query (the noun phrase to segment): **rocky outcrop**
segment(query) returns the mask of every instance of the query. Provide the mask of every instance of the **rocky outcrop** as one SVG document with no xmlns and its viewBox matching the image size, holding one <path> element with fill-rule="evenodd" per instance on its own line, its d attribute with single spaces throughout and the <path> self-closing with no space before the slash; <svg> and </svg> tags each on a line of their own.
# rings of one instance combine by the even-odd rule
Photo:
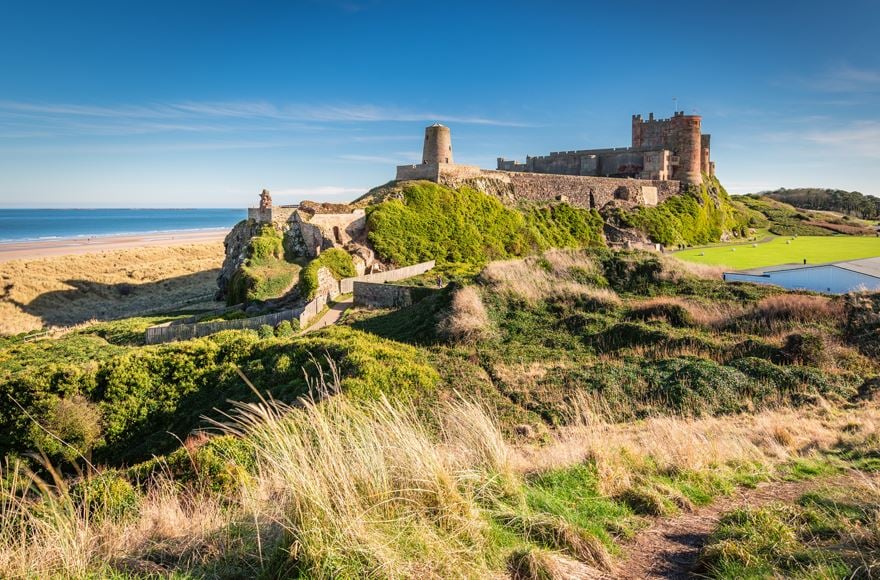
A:
<svg viewBox="0 0 880 580">
<path fill-rule="evenodd" d="M 228 287 L 234 275 L 243 265 L 248 256 L 248 250 L 251 238 L 258 234 L 262 226 L 253 220 L 243 220 L 234 226 L 224 240 L 225 256 L 217 282 L 219 288 L 216 296 L 218 300 L 225 299 Z"/>
</svg>

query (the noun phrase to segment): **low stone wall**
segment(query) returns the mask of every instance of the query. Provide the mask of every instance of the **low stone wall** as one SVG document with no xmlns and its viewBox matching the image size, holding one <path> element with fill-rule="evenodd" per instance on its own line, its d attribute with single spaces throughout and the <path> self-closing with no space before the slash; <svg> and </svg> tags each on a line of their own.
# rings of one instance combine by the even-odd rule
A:
<svg viewBox="0 0 880 580">
<path fill-rule="evenodd" d="M 400 308 L 409 306 L 413 303 L 411 291 L 411 287 L 390 284 L 355 281 L 353 284 L 353 301 L 354 305 L 369 308 Z"/>
<path fill-rule="evenodd" d="M 353 286 L 354 282 L 368 282 L 381 283 L 401 280 L 422 274 L 432 269 L 435 265 L 435 260 L 430 261 L 393 270 L 344 279 L 340 281 L 340 293 L 344 294 L 353 292 Z"/>
<path fill-rule="evenodd" d="M 301 328 L 305 328 L 311 321 L 315 317 L 325 308 L 329 301 L 334 297 L 329 294 L 320 294 L 313 299 L 302 308 L 297 317 Z"/>
<path fill-rule="evenodd" d="M 400 181 L 407 180 L 428 180 L 437 182 L 441 182 L 443 176 L 453 176 L 459 179 L 478 177 L 484 171 L 477 166 L 450 163 L 430 163 L 426 164 L 397 166 L 396 180 Z"/>
<path fill-rule="evenodd" d="M 301 312 L 297 309 L 293 309 L 251 318 L 187 324 L 172 324 L 147 328 L 144 341 L 149 345 L 196 338 L 210 335 L 225 330 L 257 329 L 264 325 L 275 326 L 285 320 L 291 321 L 299 318 Z"/>
</svg>

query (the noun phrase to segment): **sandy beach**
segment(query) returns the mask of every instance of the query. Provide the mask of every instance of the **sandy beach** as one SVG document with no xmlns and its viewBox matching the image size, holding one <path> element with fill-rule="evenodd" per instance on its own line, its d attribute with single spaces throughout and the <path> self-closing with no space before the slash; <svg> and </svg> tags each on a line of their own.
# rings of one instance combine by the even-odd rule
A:
<svg viewBox="0 0 880 580">
<path fill-rule="evenodd" d="M 22 259 L 34 259 L 47 257 L 96 253 L 106 251 L 152 247 L 175 246 L 222 241 L 230 229 L 226 228 L 208 230 L 165 232 L 97 237 L 0 243 L 0 262 Z"/>
<path fill-rule="evenodd" d="M 223 239 L 227 230 L 206 230 L 195 232 L 183 232 L 62 240 L 0 244 L 0 336 L 49 327 L 68 326 L 91 320 L 105 320 L 134 315 L 157 308 L 172 309 L 179 305 L 197 300 L 211 300 L 216 289 L 216 278 L 224 256 Z"/>
</svg>

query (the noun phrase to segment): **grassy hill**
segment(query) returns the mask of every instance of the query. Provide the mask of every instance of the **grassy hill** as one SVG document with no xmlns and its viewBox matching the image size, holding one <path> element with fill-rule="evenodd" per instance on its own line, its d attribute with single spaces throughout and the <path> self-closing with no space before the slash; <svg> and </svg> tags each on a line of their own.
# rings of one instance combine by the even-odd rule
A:
<svg viewBox="0 0 880 580">
<path fill-rule="evenodd" d="M 624 538 L 636 533 L 648 515 L 677 513 L 705 503 L 743 483 L 859 463 L 872 452 L 870 432 L 858 430 L 841 439 L 826 434 L 875 412 L 857 402 L 880 369 L 870 331 L 873 305 L 745 285 L 729 285 L 656 255 L 598 250 L 559 251 L 486 265 L 472 284 L 434 292 L 404 311 L 358 311 L 342 326 L 302 337 L 271 337 L 244 330 L 158 347 L 134 346 L 116 323 L 33 344 L 7 338 L 0 346 L 5 402 L 0 405 L 4 453 L 13 456 L 41 447 L 64 472 L 85 461 L 109 466 L 70 487 L 32 486 L 26 469 L 11 462 L 0 480 L 0 559 L 6 569 L 99 576 L 142 570 L 196 576 L 262 575 L 267 576 L 475 576 L 572 566 L 582 575 L 612 568 Z M 817 418 L 816 404 L 849 411 Z M 70 446 L 61 445 L 46 433 L 63 433 Z M 192 431 L 212 424 L 219 437 Z M 81 528 L 92 544 L 69 534 Z M 12 552 L 24 540 L 30 549 Z"/>
<path fill-rule="evenodd" d="M 880 300 L 875 296 L 828 297 L 720 281 L 719 270 L 645 252 L 613 251 L 603 247 L 601 216 L 563 203 L 541 208 L 511 208 L 479 192 L 416 182 L 368 209 L 369 237 L 382 257 L 399 265 L 435 258 L 455 282 L 439 290 L 424 284 L 411 306 L 398 310 L 354 310 L 338 326 L 300 336 L 288 331 L 228 331 L 205 338 L 155 346 L 141 344 L 145 326 L 178 314 L 107 322 L 41 341 L 0 338 L 0 451 L 7 459 L 0 471 L 0 572 L 8 576 L 75 577 L 549 578 L 614 575 L 631 539 L 658 517 L 686 513 L 756 483 L 829 478 L 851 469 L 866 473 L 877 467 L 880 415 L 876 402 L 880 370 Z M 708 186 L 679 200 L 615 217 L 683 241 L 716 241 L 723 231 L 769 217 L 760 210 L 739 205 Z M 814 546 L 795 521 L 755 512 L 791 540 L 777 558 L 762 543 L 725 551 L 750 519 L 727 516 L 705 554 L 706 569 L 719 576 L 754 564 L 793 575 L 815 571 L 784 555 Z M 287 272 L 279 236 L 270 230 L 252 238 L 239 289 L 256 292 Z M 329 251 L 299 273 L 307 293 L 319 263 L 349 273 L 350 258 Z M 858 560 L 845 554 L 827 570 L 843 574 L 857 570 Z M 877 519 L 835 519 L 841 535 Z M 880 499 L 866 499 L 863 513 L 872 514 Z M 866 243 L 876 238 L 828 237 Z"/>
</svg>

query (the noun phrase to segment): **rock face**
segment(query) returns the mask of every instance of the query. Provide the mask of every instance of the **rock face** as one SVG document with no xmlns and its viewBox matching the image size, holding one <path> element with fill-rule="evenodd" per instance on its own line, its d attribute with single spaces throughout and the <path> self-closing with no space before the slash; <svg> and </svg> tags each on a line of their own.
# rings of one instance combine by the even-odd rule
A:
<svg viewBox="0 0 880 580">
<path fill-rule="evenodd" d="M 357 274 L 384 269 L 377 263 L 375 254 L 367 245 L 366 218 L 364 209 L 342 204 L 303 202 L 298 206 L 277 208 L 273 207 L 267 191 L 261 197 L 261 205 L 258 212 L 252 214 L 257 217 L 238 223 L 227 236 L 225 242 L 225 259 L 217 280 L 219 289 L 217 294 L 218 300 L 226 297 L 227 289 L 235 274 L 245 263 L 251 238 L 257 235 L 263 227 L 272 227 L 281 233 L 285 257 L 290 258 L 315 259 L 322 251 L 332 248 L 340 248 L 353 255 Z"/>
<path fill-rule="evenodd" d="M 250 239 L 258 234 L 262 226 L 253 220 L 244 220 L 235 225 L 224 240 L 225 256 L 217 282 L 219 288 L 216 296 L 218 300 L 225 299 L 228 287 L 234 274 L 244 263 L 247 257 Z"/>
</svg>

